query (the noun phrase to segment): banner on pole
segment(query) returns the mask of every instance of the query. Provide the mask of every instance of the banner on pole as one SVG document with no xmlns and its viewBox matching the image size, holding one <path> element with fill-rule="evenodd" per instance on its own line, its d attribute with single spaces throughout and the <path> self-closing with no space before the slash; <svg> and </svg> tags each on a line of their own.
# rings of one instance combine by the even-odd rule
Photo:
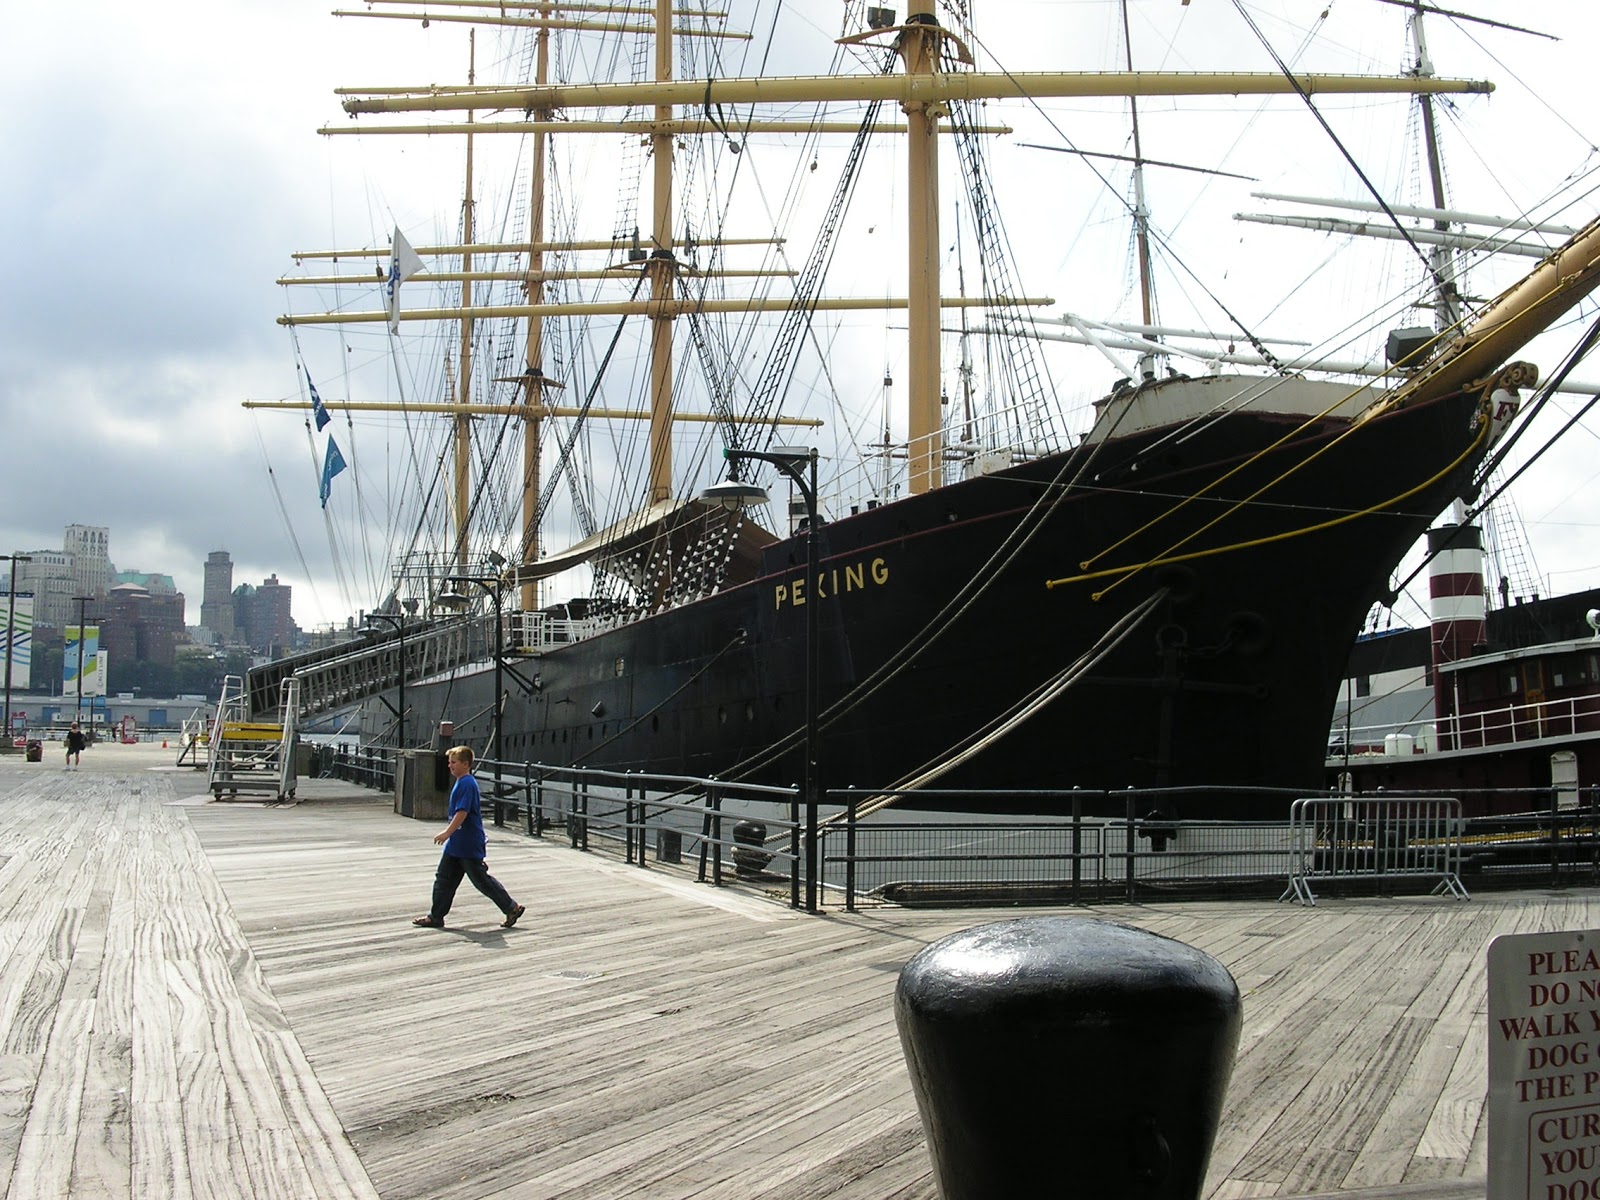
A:
<svg viewBox="0 0 1600 1200">
<path fill-rule="evenodd" d="M 63 662 L 63 696 L 79 694 L 79 665 L 82 664 L 82 681 L 81 694 L 86 697 L 102 694 L 99 652 L 99 626 L 65 626 Z"/>
<path fill-rule="evenodd" d="M 10 666 L 10 682 L 14 690 L 25 691 L 31 687 L 30 677 L 34 596 L 29 594 L 10 596 L 2 610 L 7 618 L 6 651 Z"/>
</svg>

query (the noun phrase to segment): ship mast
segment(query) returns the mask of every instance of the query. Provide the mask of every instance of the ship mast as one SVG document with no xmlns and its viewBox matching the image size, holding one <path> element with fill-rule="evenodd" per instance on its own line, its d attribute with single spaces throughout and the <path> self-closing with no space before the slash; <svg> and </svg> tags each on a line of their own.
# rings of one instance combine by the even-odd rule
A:
<svg viewBox="0 0 1600 1200">
<path fill-rule="evenodd" d="M 664 501 L 672 496 L 672 448 L 671 443 L 673 315 L 663 310 L 651 314 L 651 379 L 649 445 L 649 503 Z M 650 255 L 644 268 L 654 300 L 665 302 L 672 300 L 676 274 L 672 251 L 672 189 L 673 135 L 662 130 L 673 118 L 673 105 L 670 101 L 655 104 L 656 130 L 649 136 L 654 162 L 653 189 L 653 230 Z M 672 77 L 672 0 L 655 0 L 655 75 L 658 82 L 669 82 Z"/>
<path fill-rule="evenodd" d="M 731 104 L 769 105 L 800 101 L 898 101 L 907 115 L 910 272 L 906 299 L 818 299 L 816 311 L 907 307 L 910 326 L 908 376 L 909 488 L 918 494 L 941 482 L 942 440 L 940 309 L 994 303 L 996 298 L 947 301 L 940 296 L 937 139 L 951 100 L 1117 95 L 1277 94 L 1296 86 L 1316 92 L 1487 91 L 1490 85 L 1450 80 L 1316 76 L 1291 83 L 1278 76 L 1228 74 L 1205 78 L 1157 74 L 1087 75 L 984 73 L 942 70 L 946 55 L 970 65 L 972 56 L 956 35 L 938 24 L 932 0 L 912 0 L 905 25 L 846 36 L 845 43 L 890 36 L 905 70 L 901 76 L 764 79 L 675 80 L 671 75 L 674 38 L 670 0 L 652 0 L 656 35 L 654 80 L 647 84 L 551 85 L 548 64 L 548 28 L 616 29 L 616 24 L 555 20 L 559 5 L 540 1 L 533 17 L 500 16 L 497 23 L 531 26 L 539 31 L 537 82 L 530 87 L 409 87 L 341 92 L 347 113 L 465 112 L 466 125 L 424 127 L 430 132 L 480 132 L 531 132 L 535 139 L 529 244 L 525 304 L 472 304 L 470 279 L 495 277 L 471 270 L 472 256 L 490 248 L 472 245 L 470 184 L 464 210 L 463 291 L 459 310 L 408 310 L 402 320 L 461 320 L 463 349 L 456 437 L 458 554 L 465 556 L 471 412 L 467 331 L 475 318 L 529 317 L 525 353 L 523 563 L 539 558 L 540 439 L 542 418 L 555 414 L 545 390 L 561 384 L 544 376 L 541 321 L 546 315 L 645 316 L 651 324 L 647 501 L 656 504 L 672 496 L 673 375 L 672 321 L 685 313 L 784 311 L 788 301 L 768 298 L 681 300 L 677 295 L 672 183 L 674 138 L 713 130 L 706 118 L 676 119 L 674 113 Z M 552 303 L 544 284 L 546 134 L 589 126 L 587 122 L 557 122 L 558 109 L 651 104 L 648 137 L 654 163 L 650 248 L 642 268 L 651 289 L 647 298 L 582 304 Z M 344 311 L 279 318 L 286 325 L 380 321 L 387 314 Z M 475 110 L 521 111 L 522 120 L 475 123 Z M 788 131 L 794 123 L 751 118 L 748 129 Z M 1013 295 L 1004 301 L 1028 306 L 1050 301 Z M 524 585 L 522 603 L 533 606 L 536 596 Z M 698 30 L 695 36 L 748 36 Z M 777 418 L 779 424 L 811 424 L 792 418 Z"/>
<path fill-rule="evenodd" d="M 1441 237 L 1430 252 L 1430 263 L 1435 285 L 1435 328 L 1441 332 L 1455 326 L 1461 318 L 1460 294 L 1456 281 L 1455 255 L 1447 237 Z M 1438 145 L 1432 97 L 1424 92 L 1418 96 L 1434 208 L 1442 211 L 1447 208 L 1441 156 Z M 1420 2 L 1414 5 L 1410 21 L 1417 56 L 1416 73 L 1419 78 L 1433 78 L 1434 71 L 1426 46 L 1422 8 Z M 1450 227 L 1448 219 L 1436 218 L 1433 226 L 1442 234 L 1448 234 Z"/>
<path fill-rule="evenodd" d="M 471 360 L 474 319 L 472 313 L 473 163 L 474 140 L 470 131 L 466 136 L 465 169 L 465 186 L 462 208 L 462 313 L 460 330 L 458 401 L 464 410 L 454 418 L 454 491 L 456 522 L 456 566 L 461 572 L 469 569 L 469 518 L 471 498 L 471 416 L 464 408 L 471 403 Z M 475 83 L 475 30 L 469 30 L 469 85 Z M 474 122 L 474 113 L 470 110 L 465 114 L 468 126 Z"/>
<path fill-rule="evenodd" d="M 1144 189 L 1144 167 L 1137 97 L 1129 95 L 1133 149 L 1134 224 L 1143 324 L 1150 327 L 1155 324 L 1149 245 L 1149 212 Z M 1127 0 L 1122 0 L 1121 9 L 1124 37 L 1126 63 L 1129 73 L 1133 71 L 1132 45 Z"/>
<path fill-rule="evenodd" d="M 941 101 L 910 99 L 902 103 L 908 126 L 908 238 L 909 244 L 908 317 L 908 434 L 909 491 L 914 495 L 939 486 L 942 435 L 940 401 L 940 298 L 938 188 L 938 118 L 946 109 Z M 943 34 L 937 22 L 932 0 L 911 0 L 907 20 L 896 43 L 908 76 L 932 76 L 937 72 Z"/>
<path fill-rule="evenodd" d="M 522 514 L 523 536 L 519 562 L 537 562 L 540 556 L 539 515 L 538 504 L 541 491 L 542 409 L 544 405 L 543 341 L 544 321 L 531 317 L 526 324 L 525 356 Z M 543 304 L 545 288 L 544 255 L 547 132 L 540 127 L 533 132 L 530 176 L 529 259 L 526 294 L 531 305 Z M 542 24 L 537 27 L 535 79 L 538 87 L 547 85 L 549 77 L 549 26 Z M 521 609 L 531 611 L 539 606 L 539 583 L 532 580 L 521 585 L 519 601 Z M 531 111 L 541 124 L 550 121 L 554 112 L 547 104 Z M 547 19 L 553 9 L 541 6 L 539 16 Z"/>
</svg>

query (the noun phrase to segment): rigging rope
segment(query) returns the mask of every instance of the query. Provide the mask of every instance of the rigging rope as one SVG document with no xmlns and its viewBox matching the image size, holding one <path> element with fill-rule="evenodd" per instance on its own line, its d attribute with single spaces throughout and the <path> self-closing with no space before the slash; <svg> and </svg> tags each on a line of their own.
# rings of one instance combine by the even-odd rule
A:
<svg viewBox="0 0 1600 1200">
<path fill-rule="evenodd" d="M 801 333 L 811 323 L 823 278 L 832 260 L 843 214 L 858 184 L 867 146 L 884 102 L 870 102 L 852 143 L 821 224 L 821 228 L 795 287 L 794 300 L 781 316 L 778 330 L 750 396 L 749 415 L 756 424 L 774 416 L 797 366 L 795 348 Z M 894 54 L 887 51 L 882 72 L 886 74 L 893 68 Z M 736 437 L 728 443 L 735 449 L 743 445 L 743 437 Z M 738 459 L 730 464 L 730 477 L 737 478 Z M 769 443 L 775 426 L 767 425 Z"/>
<path fill-rule="evenodd" d="M 1575 348 L 1571 351 L 1551 378 L 1541 388 L 1533 407 L 1494 455 L 1479 468 L 1473 486 L 1481 487 L 1483 481 L 1502 464 L 1513 443 L 1529 428 L 1536 410 L 1544 405 L 1570 373 L 1600 341 L 1600 318 L 1597 318 Z M 1589 396 L 1586 403 L 1519 468 L 1473 506 L 1465 516 L 1462 525 L 1475 520 L 1487 509 L 1519 478 L 1600 401 L 1600 395 Z M 1430 565 L 1434 558 L 1451 544 L 1452 539 L 1446 539 L 1442 544 L 1425 555 L 1419 565 L 1393 588 L 1394 593 L 1403 592 Z"/>
<path fill-rule="evenodd" d="M 1355 158 L 1331 127 L 1290 67 L 1286 64 L 1246 10 L 1241 0 L 1233 0 L 1234 7 L 1329 138 L 1333 144 L 1401 236 L 1421 261 L 1438 294 L 1443 294 L 1448 290 L 1446 282 L 1412 236 L 1409 228 L 1403 224 Z"/>
<path fill-rule="evenodd" d="M 1167 598 L 1170 589 L 1160 588 L 1123 616 L 1071 664 L 1034 689 L 1009 709 L 966 738 L 950 756 L 930 763 L 857 806 L 855 818 L 860 819 L 900 801 L 904 792 L 921 789 L 969 761 L 1036 715 L 1083 677 L 1126 640 Z M 843 813 L 825 823 L 843 820 Z"/>
<path fill-rule="evenodd" d="M 1047 581 L 1046 586 L 1050 588 L 1093 579 L 1120 575 L 1116 582 L 1093 596 L 1098 599 L 1128 579 L 1150 568 L 1196 560 L 1284 541 L 1329 529 L 1389 510 L 1447 477 L 1469 459 L 1487 439 L 1491 425 L 1486 416 L 1480 419 L 1478 433 L 1455 460 L 1428 479 L 1405 491 L 1375 505 L 1312 525 L 1272 535 L 1185 554 L 1171 554 L 1170 550 L 1184 544 L 1252 501 L 1264 491 L 1312 459 L 1306 460 L 1248 497 L 1233 504 L 1223 513 L 1157 557 L 1145 562 Z M 1335 442 L 1352 432 L 1347 429 Z M 1321 454 L 1334 443 L 1316 452 Z"/>
</svg>

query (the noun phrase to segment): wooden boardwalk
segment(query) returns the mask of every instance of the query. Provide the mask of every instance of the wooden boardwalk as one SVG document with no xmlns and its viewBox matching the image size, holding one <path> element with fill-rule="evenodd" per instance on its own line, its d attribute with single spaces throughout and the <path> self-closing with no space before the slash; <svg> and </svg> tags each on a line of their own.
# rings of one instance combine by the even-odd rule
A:
<svg viewBox="0 0 1600 1200">
<path fill-rule="evenodd" d="M 393 815 L 388 799 L 327 781 L 302 781 L 298 807 L 206 803 L 201 778 L 156 748 L 103 746 L 86 751 L 82 771 L 0 757 L 0 1192 L 9 1197 L 276 1197 L 339 1198 L 737 1197 L 741 1200 L 933 1200 L 926 1151 L 895 1032 L 891 1001 L 899 966 L 931 940 L 1017 911 L 880 909 L 810 919 L 743 889 L 714 890 L 667 871 L 491 831 L 491 867 L 529 911 L 514 931 L 467 885 L 445 931 L 416 930 L 436 859 L 431 827 Z M 1103 908 L 1092 914 L 1172 935 L 1218 957 L 1244 992 L 1244 1031 L 1207 1191 L 1212 1198 L 1306 1196 L 1482 1197 L 1485 1171 L 1485 946 L 1498 933 L 1600 926 L 1600 896 L 1579 891 L 1443 900 L 1331 901 L 1314 910 L 1253 902 Z"/>
</svg>

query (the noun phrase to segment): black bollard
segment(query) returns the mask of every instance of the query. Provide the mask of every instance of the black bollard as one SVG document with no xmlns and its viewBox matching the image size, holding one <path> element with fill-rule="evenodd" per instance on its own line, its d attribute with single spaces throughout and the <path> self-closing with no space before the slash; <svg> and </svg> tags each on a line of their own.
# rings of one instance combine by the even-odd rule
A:
<svg viewBox="0 0 1600 1200">
<path fill-rule="evenodd" d="M 1211 956 L 1172 939 L 1105 921 L 1062 917 L 1034 917 L 982 926 L 947 937 L 918 953 L 901 971 L 895 997 L 896 1017 L 942 1200 L 1043 1196 L 1106 1200 L 1193 1200 L 1200 1195 L 1239 1036 L 1241 999 L 1231 974 Z"/>
<path fill-rule="evenodd" d="M 737 876 L 747 878 L 759 877 L 774 856 L 764 849 L 767 831 L 764 823 L 749 819 L 737 821 L 732 830 L 732 838 L 736 844 L 732 851 Z"/>
</svg>

